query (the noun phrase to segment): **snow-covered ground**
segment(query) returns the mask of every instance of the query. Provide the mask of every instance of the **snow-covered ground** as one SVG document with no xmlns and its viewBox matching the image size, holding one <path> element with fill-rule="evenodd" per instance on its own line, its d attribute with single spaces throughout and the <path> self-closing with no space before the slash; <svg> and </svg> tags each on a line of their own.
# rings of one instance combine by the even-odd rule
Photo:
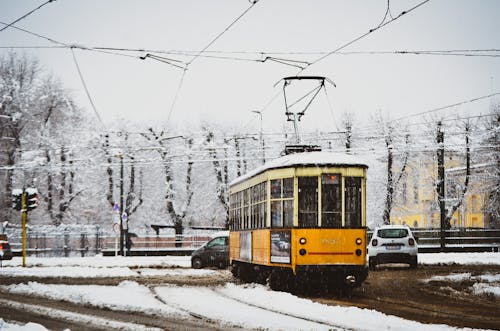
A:
<svg viewBox="0 0 500 331">
<path fill-rule="evenodd" d="M 287 293 L 271 291 L 265 286 L 253 284 L 245 285 L 237 285 L 230 283 L 216 287 L 178 286 L 173 285 L 150 287 L 135 282 L 133 277 L 141 277 L 172 275 L 180 277 L 195 276 L 208 276 L 222 272 L 217 270 L 198 270 L 190 269 L 190 257 L 107 257 L 98 256 L 81 258 L 27 258 L 27 268 L 22 268 L 20 257 L 4 262 L 0 272 L 0 276 L 59 277 L 127 277 L 132 280 L 123 281 L 118 286 L 44 284 L 35 281 L 21 284 L 0 286 L 2 290 L 17 293 L 35 295 L 82 304 L 88 304 L 113 310 L 136 312 L 180 318 L 188 318 L 188 312 L 193 312 L 207 319 L 231 326 L 275 330 L 326 330 L 334 328 L 341 329 L 370 330 L 457 330 L 451 326 L 423 324 L 371 310 L 353 307 L 331 306 L 313 302 Z M 467 253 L 445 254 L 419 254 L 419 263 L 424 264 L 500 264 L 500 253 Z M 477 293 L 488 293 L 500 297 L 500 274 L 476 275 L 464 273 L 447 275 L 447 280 L 461 281 L 465 279 L 472 281 L 473 291 Z M 3 321 L 0 311 L 0 330 L 46 330 L 43 326 L 32 323 L 18 325 Z M 437 276 L 428 281 L 445 280 Z M 65 314 L 61 311 L 52 313 Z"/>
</svg>

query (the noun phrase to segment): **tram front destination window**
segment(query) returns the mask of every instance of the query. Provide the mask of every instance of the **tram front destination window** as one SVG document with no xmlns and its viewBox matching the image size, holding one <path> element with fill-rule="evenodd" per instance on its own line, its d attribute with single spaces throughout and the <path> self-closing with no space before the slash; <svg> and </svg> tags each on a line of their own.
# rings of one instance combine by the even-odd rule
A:
<svg viewBox="0 0 500 331">
<path fill-rule="evenodd" d="M 342 191 L 341 178 L 340 174 L 323 174 L 321 178 L 322 182 L 321 194 L 322 196 L 322 227 L 327 228 L 342 228 Z"/>
<path fill-rule="evenodd" d="M 361 188 L 361 178 L 357 177 L 346 177 L 345 180 L 345 228 L 359 228 L 362 226 L 361 221 L 361 201 L 362 197 Z"/>
<path fill-rule="evenodd" d="M 318 223 L 318 177 L 298 177 L 298 207 L 299 211 L 298 216 L 298 226 L 302 228 L 317 227 Z"/>
</svg>

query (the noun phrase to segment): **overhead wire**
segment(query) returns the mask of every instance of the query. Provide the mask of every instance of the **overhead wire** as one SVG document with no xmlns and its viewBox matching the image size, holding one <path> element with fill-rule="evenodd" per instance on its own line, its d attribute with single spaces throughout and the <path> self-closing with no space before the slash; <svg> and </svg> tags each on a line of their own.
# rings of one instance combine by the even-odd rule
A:
<svg viewBox="0 0 500 331">
<path fill-rule="evenodd" d="M 269 61 L 299 67 L 304 67 L 294 63 L 310 64 L 310 62 L 303 60 L 289 59 L 274 57 L 270 55 L 323 55 L 329 53 L 320 51 L 316 52 L 286 52 L 264 51 L 213 51 L 207 50 L 202 54 L 197 57 L 203 58 L 245 62 L 258 62 L 263 63 Z M 145 49 L 133 49 L 110 47 L 83 46 L 78 44 L 65 44 L 29 31 L 15 27 L 12 27 L 55 43 L 61 44 L 58 46 L 42 46 L 38 45 L 26 46 L 0 46 L 0 49 L 41 49 L 78 48 L 85 50 L 120 56 L 124 56 L 141 59 L 145 56 L 139 56 L 121 53 L 116 52 L 131 52 L 148 53 L 152 55 L 159 54 L 165 54 L 189 57 L 193 56 L 194 51 L 176 51 Z M 439 56 L 484 57 L 499 58 L 500 54 L 488 54 L 491 53 L 499 53 L 500 49 L 465 49 L 461 50 L 392 50 L 370 51 L 357 51 L 337 52 L 331 55 L 339 55 L 343 56 L 356 55 L 416 55 Z M 206 53 L 219 54 L 242 54 L 256 56 L 252 58 L 231 56 L 208 55 Z M 179 60 L 169 59 L 173 62 Z M 5 23 L 0 21 L 0 25 Z"/>
<path fill-rule="evenodd" d="M 424 111 L 419 113 L 407 115 L 391 120 L 390 122 L 400 121 L 400 120 L 409 118 L 414 117 L 425 115 L 443 110 L 444 110 L 455 107 L 485 99 L 490 98 L 497 95 L 500 95 L 500 90 L 499 92 L 493 93 L 488 95 L 482 96 L 467 100 L 444 106 Z"/>
<path fill-rule="evenodd" d="M 194 62 L 197 58 L 211 46 L 225 33 L 235 24 L 251 10 L 259 1 L 260 0 L 253 0 L 255 1 L 250 1 L 250 6 L 234 20 L 221 32 L 214 38 L 201 50 L 187 63 L 188 66 Z"/>
<path fill-rule="evenodd" d="M 88 98 L 96 116 L 103 127 L 105 127 L 105 126 L 97 110 L 89 91 L 86 84 L 82 73 L 74 52 L 73 48 L 69 49 L 71 50 L 72 56 L 76 67 L 81 81 Z"/>
<path fill-rule="evenodd" d="M 54 0 L 49 0 L 44 3 L 40 5 L 36 8 L 27 13 L 19 18 L 8 24 L 0 30 L 0 32 L 1 32 L 12 26 L 16 23 L 30 15 L 36 11 L 40 9 L 44 6 L 50 3 L 56 1 Z"/>
<path fill-rule="evenodd" d="M 431 0 L 424 0 L 413 7 L 400 13 L 399 15 L 374 28 L 352 40 L 331 51 L 308 64 L 305 68 L 300 70 L 299 73 L 305 70 L 321 61 L 335 53 L 355 43 L 371 34 L 376 31 L 392 23 L 400 18 L 405 15 L 413 11 L 422 6 Z"/>
<path fill-rule="evenodd" d="M 167 123 L 171 122 L 170 121 L 171 115 L 177 103 L 178 97 L 184 83 L 184 79 L 187 71 L 187 67 L 184 69 L 177 88 L 167 117 Z"/>
<path fill-rule="evenodd" d="M 211 46 L 225 33 L 244 16 L 252 9 L 259 0 L 252 0 L 249 7 L 241 14 L 234 20 L 221 32 L 213 39 L 201 50 L 190 60 L 186 64 L 182 75 L 176 92 L 169 112 L 167 118 L 167 123 L 170 121 L 171 115 L 175 107 L 181 89 L 184 83 L 185 76 L 188 69 L 191 64 L 205 51 Z"/>
</svg>

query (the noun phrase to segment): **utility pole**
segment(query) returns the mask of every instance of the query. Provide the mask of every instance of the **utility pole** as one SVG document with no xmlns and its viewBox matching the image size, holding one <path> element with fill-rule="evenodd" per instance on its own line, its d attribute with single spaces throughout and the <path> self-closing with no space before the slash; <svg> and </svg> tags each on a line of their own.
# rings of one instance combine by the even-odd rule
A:
<svg viewBox="0 0 500 331">
<path fill-rule="evenodd" d="M 123 154 L 119 154 L 120 162 L 120 252 L 123 257 L 124 255 L 124 226 L 123 222 L 124 202 L 124 169 L 123 158 Z"/>
<path fill-rule="evenodd" d="M 21 197 L 21 202 L 22 224 L 22 267 L 26 267 L 26 236 L 27 211 L 28 207 L 27 206 L 27 194 L 24 188 L 23 189 Z"/>
<path fill-rule="evenodd" d="M 262 111 L 253 110 L 252 112 L 258 114 L 260 117 L 260 138 L 262 153 L 262 163 L 265 164 L 265 146 L 263 136 L 263 120 Z"/>
<path fill-rule="evenodd" d="M 441 251 L 445 251 L 446 229 L 446 215 L 445 192 L 445 180 L 444 157 L 444 134 L 442 130 L 442 123 L 440 120 L 437 125 L 438 125 L 437 136 L 437 143 L 438 147 L 437 149 L 438 171 L 438 180 L 437 185 L 438 201 L 440 212 L 440 247 Z"/>
</svg>

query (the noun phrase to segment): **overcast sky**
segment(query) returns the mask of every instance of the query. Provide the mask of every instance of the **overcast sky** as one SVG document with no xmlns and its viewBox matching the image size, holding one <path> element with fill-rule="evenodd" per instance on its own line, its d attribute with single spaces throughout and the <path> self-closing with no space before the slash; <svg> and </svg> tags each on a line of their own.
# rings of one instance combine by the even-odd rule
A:
<svg viewBox="0 0 500 331">
<path fill-rule="evenodd" d="M 182 66 L 191 61 L 186 71 L 151 58 L 140 60 L 147 52 L 110 51 L 114 54 L 77 49 L 73 51 L 96 108 L 105 123 L 111 126 L 119 117 L 137 123 L 169 123 L 175 126 L 183 126 L 190 122 L 209 121 L 241 128 L 258 129 L 259 117 L 252 110 L 262 110 L 265 131 L 279 130 L 285 123 L 282 83 L 275 85 L 281 78 L 298 74 L 299 68 L 271 61 L 257 62 L 265 56 L 311 62 L 340 47 L 417 5 L 423 1 L 391 1 L 383 0 L 350 1 L 346 0 L 260 0 L 254 6 L 247 0 L 57 0 L 44 6 L 14 25 L 66 45 L 190 52 L 190 56 L 175 54 L 154 54 L 185 62 L 173 62 Z M 500 91 L 500 52 L 476 52 L 467 54 L 494 55 L 498 57 L 392 54 L 352 54 L 352 52 L 465 50 L 500 49 L 500 0 L 432 0 L 341 50 L 346 54 L 333 54 L 310 66 L 299 74 L 327 76 L 338 86 L 326 85 L 327 95 L 322 91 L 307 111 L 302 123 L 304 129 L 336 129 L 341 113 L 348 111 L 355 114 L 357 121 L 364 123 L 379 110 L 388 113 L 394 118 L 422 112 Z M 69 48 L 14 48 L 18 51 L 36 56 L 45 70 L 60 78 L 64 86 L 71 91 L 80 105 L 93 114 Z M 8 53 L 10 47 L 43 46 L 62 46 L 11 27 L 0 33 L 0 55 Z M 0 22 L 10 23 L 46 1 L 0 0 Z M 454 113 L 472 115 L 485 114 L 490 103 L 489 99 L 437 112 L 446 118 Z M 290 97 L 292 101 L 311 90 L 312 84 L 294 82 Z M 198 57 L 194 57 L 221 33 L 220 37 Z M 228 57 L 232 59 L 211 58 L 205 56 Z M 415 122 L 423 118 L 409 118 Z"/>
</svg>

